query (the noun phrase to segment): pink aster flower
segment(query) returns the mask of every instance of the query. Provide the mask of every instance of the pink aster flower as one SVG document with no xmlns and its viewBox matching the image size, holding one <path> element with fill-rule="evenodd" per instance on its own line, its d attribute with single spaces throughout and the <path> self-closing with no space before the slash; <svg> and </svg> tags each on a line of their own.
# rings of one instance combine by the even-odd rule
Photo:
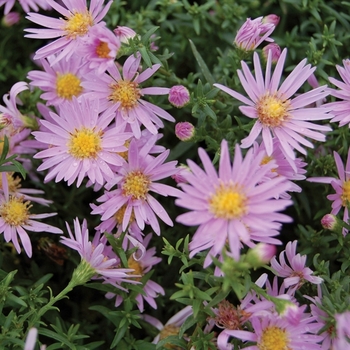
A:
<svg viewBox="0 0 350 350">
<path fill-rule="evenodd" d="M 173 316 L 163 325 L 159 320 L 149 315 L 141 315 L 141 318 L 152 325 L 157 328 L 160 332 L 154 339 L 151 343 L 156 344 L 160 341 L 172 335 L 179 335 L 180 328 L 187 318 L 193 314 L 192 306 L 188 305 Z"/>
<path fill-rule="evenodd" d="M 39 59 L 44 58 L 56 53 L 59 53 L 54 62 L 58 61 L 64 57 L 69 58 L 75 51 L 89 32 L 92 27 L 101 21 L 108 11 L 113 1 L 109 1 L 104 7 L 104 0 L 92 0 L 88 9 L 86 0 L 64 0 L 65 8 L 53 0 L 46 0 L 46 3 L 62 15 L 59 19 L 46 16 L 39 14 L 29 12 L 26 18 L 31 21 L 39 25 L 48 28 L 28 28 L 24 30 L 30 34 L 24 35 L 29 38 L 42 39 L 47 39 L 58 38 L 58 39 L 39 49 L 35 54 L 34 59 Z"/>
<path fill-rule="evenodd" d="M 275 24 L 270 21 L 264 22 L 262 16 L 253 20 L 252 21 L 249 17 L 246 21 L 238 31 L 234 40 L 234 44 L 239 48 L 245 51 L 250 51 L 254 50 L 264 41 L 273 41 L 273 39 L 269 38 L 270 34 L 275 30 Z"/>
<path fill-rule="evenodd" d="M 189 209 L 189 212 L 178 216 L 177 221 L 185 225 L 191 226 L 200 225 L 189 245 L 191 252 L 190 256 L 194 256 L 197 252 L 211 248 L 205 260 L 204 267 L 208 266 L 212 260 L 211 256 L 215 256 L 221 253 L 227 241 L 234 259 L 239 260 L 240 254 L 241 242 L 253 247 L 251 232 L 263 241 L 270 244 L 270 237 L 276 235 L 281 223 L 291 221 L 290 217 L 277 212 L 283 210 L 292 203 L 290 200 L 274 199 L 274 197 L 287 190 L 290 186 L 285 181 L 285 177 L 276 177 L 265 183 L 259 184 L 271 167 L 267 164 L 261 168 L 262 153 L 256 158 L 250 149 L 243 160 L 240 148 L 236 144 L 234 160 L 231 166 L 230 155 L 227 142 L 223 140 L 221 144 L 219 171 L 216 171 L 208 155 L 203 149 L 199 149 L 199 155 L 204 167 L 204 171 L 191 160 L 187 161 L 192 173 L 187 173 L 186 178 L 189 184 L 183 183 L 179 184 L 183 191 L 176 201 L 176 205 Z"/>
<path fill-rule="evenodd" d="M 7 134 L 14 134 L 18 132 L 25 126 L 28 124 L 28 117 L 23 116 L 18 109 L 17 105 L 21 105 L 22 103 L 18 96 L 22 92 L 28 89 L 28 84 L 24 82 L 16 82 L 11 88 L 9 94 L 4 94 L 3 99 L 5 106 L 0 105 L 0 124 L 1 128 L 7 127 Z"/>
<path fill-rule="evenodd" d="M 309 268 L 305 267 L 307 256 L 305 255 L 296 254 L 297 240 L 288 243 L 286 246 L 286 250 L 281 252 L 279 256 L 279 263 L 275 257 L 271 259 L 271 267 L 276 271 L 276 275 L 284 278 L 284 285 L 286 288 L 290 287 L 294 290 L 298 289 L 307 281 L 314 284 L 321 284 L 323 280 L 322 278 L 312 275 L 313 271 Z M 285 253 L 286 254 L 290 267 L 286 262 L 285 257 Z"/>
<path fill-rule="evenodd" d="M 326 183 L 331 184 L 336 193 L 328 195 L 327 198 L 332 201 L 332 210 L 330 214 L 337 215 L 342 208 L 344 208 L 343 221 L 348 223 L 349 217 L 348 207 L 350 202 L 350 148 L 348 152 L 347 160 L 345 170 L 344 165 L 340 156 L 337 152 L 333 151 L 334 158 L 336 165 L 338 173 L 339 178 L 329 177 L 311 177 L 306 180 L 310 182 Z M 343 227 L 343 235 L 347 234 L 348 230 Z"/>
<path fill-rule="evenodd" d="M 44 219 L 56 215 L 56 213 L 34 214 L 29 213 L 32 206 L 29 201 L 24 200 L 23 196 L 14 196 L 10 195 L 7 178 L 5 173 L 2 173 L 2 183 L 3 191 L 0 191 L 0 233 L 4 233 L 4 238 L 6 242 L 12 242 L 17 252 L 21 254 L 21 250 L 18 238 L 19 237 L 22 245 L 28 257 L 32 257 L 32 245 L 28 233 L 25 231 L 40 232 L 48 232 L 58 234 L 62 233 L 62 230 L 48 224 L 46 224 L 36 221 L 38 219 Z"/>
<path fill-rule="evenodd" d="M 44 91 L 40 97 L 47 101 L 47 105 L 61 105 L 63 102 L 72 100 L 73 96 L 77 97 L 81 95 L 84 91 L 81 85 L 82 76 L 86 74 L 88 70 L 87 67 L 82 64 L 81 57 L 75 55 L 68 61 L 60 61 L 53 64 L 57 56 L 53 55 L 45 59 L 40 60 L 44 71 L 33 70 L 29 72 L 27 78 L 31 80 L 30 85 L 37 87 Z"/>
<path fill-rule="evenodd" d="M 19 4 L 21 5 L 23 9 L 26 13 L 30 11 L 30 9 L 34 10 L 34 11 L 38 12 L 40 7 L 41 9 L 47 10 L 51 9 L 50 5 L 47 2 L 47 0 L 18 0 Z M 15 3 L 15 0 L 0 0 L 0 7 L 4 5 L 5 3 L 4 15 L 8 14 L 13 7 Z"/>
<path fill-rule="evenodd" d="M 138 71 L 142 55 L 138 54 L 137 57 L 131 56 L 125 61 L 122 71 L 123 78 L 115 65 L 107 69 L 108 74 L 103 74 L 99 76 L 92 75 L 86 77 L 86 81 L 82 83 L 83 87 L 93 92 L 86 94 L 92 98 L 99 98 L 105 107 L 113 105 L 116 112 L 117 124 L 125 120 L 130 126 L 135 137 L 140 139 L 141 133 L 140 125 L 144 125 L 153 135 L 157 133 L 159 128 L 164 126 L 159 117 L 163 118 L 170 121 L 174 121 L 174 118 L 164 110 L 153 104 L 140 98 L 145 95 L 165 95 L 169 93 L 169 89 L 161 87 L 151 87 L 141 88 L 140 84 L 149 78 L 160 68 L 160 64 L 156 64 L 140 73 Z"/>
<path fill-rule="evenodd" d="M 78 252 L 81 257 L 81 259 L 85 261 L 95 270 L 96 274 L 94 278 L 100 278 L 117 285 L 123 282 L 134 283 L 130 274 L 133 270 L 132 269 L 120 268 L 120 260 L 115 254 L 111 258 L 111 249 L 99 240 L 100 234 L 95 235 L 94 241 L 90 241 L 89 236 L 89 231 L 87 227 L 87 222 L 85 219 L 81 226 L 77 217 L 74 221 L 74 235 L 72 232 L 67 222 L 66 224 L 67 230 L 70 238 L 64 237 L 61 238 L 61 243 Z"/>
<path fill-rule="evenodd" d="M 350 350 L 350 330 L 349 326 L 350 322 L 350 311 L 346 311 L 346 312 L 338 314 L 335 315 L 336 323 L 336 338 L 334 339 L 333 346 L 334 349 L 349 350 Z"/>
<path fill-rule="evenodd" d="M 114 113 L 109 109 L 99 115 L 99 108 L 98 101 L 93 101 L 86 99 L 82 96 L 80 100 L 73 98 L 72 102 L 66 102 L 60 106 L 60 116 L 51 112 L 52 117 L 55 118 L 56 124 L 42 119 L 41 123 L 49 131 L 37 131 L 32 133 L 37 140 L 48 145 L 47 149 L 39 152 L 33 157 L 45 160 L 38 168 L 38 171 L 50 169 L 45 178 L 45 182 L 55 179 L 57 183 L 63 179 L 70 185 L 77 179 L 77 186 L 79 187 L 86 176 L 93 183 L 104 184 L 106 180 L 111 180 L 115 175 L 111 168 L 113 166 L 120 166 L 124 161 L 122 157 L 117 153 L 125 151 L 124 143 L 132 135 L 124 132 L 122 128 L 112 127 L 108 128 L 114 117 Z"/>
<path fill-rule="evenodd" d="M 96 69 L 97 75 L 101 74 L 106 71 L 109 67 L 113 66 L 118 52 L 121 45 L 119 38 L 110 30 L 106 27 L 104 23 L 100 23 L 92 28 L 89 33 L 88 38 L 84 42 L 84 44 L 79 47 L 77 53 L 82 55 L 85 61 L 89 62 L 88 65 L 90 69 Z"/>
<path fill-rule="evenodd" d="M 164 163 L 169 154 L 169 149 L 156 157 L 147 157 L 139 150 L 135 141 L 131 141 L 128 153 L 128 163 L 123 166 L 116 177 L 115 182 L 119 188 L 110 191 L 109 195 L 100 197 L 97 201 L 104 203 L 94 208 L 92 214 L 102 214 L 101 221 L 107 220 L 125 205 L 126 206 L 122 224 L 122 231 L 126 230 L 133 215 L 139 228 L 143 230 L 146 223 L 150 225 L 156 234 L 160 235 L 160 227 L 156 215 L 169 226 L 173 225 L 172 221 L 164 208 L 149 192 L 154 192 L 162 196 L 178 196 L 180 192 L 179 190 L 170 186 L 155 182 L 172 175 L 177 172 L 176 166 L 177 162 L 175 161 Z"/>
<path fill-rule="evenodd" d="M 142 277 L 152 270 L 153 266 L 157 264 L 161 261 L 161 258 L 154 256 L 156 252 L 156 247 L 151 248 L 146 250 L 142 256 L 137 257 L 135 253 L 129 257 L 128 262 L 128 267 L 135 270 L 131 274 L 142 276 L 137 279 L 142 282 Z M 149 279 L 143 285 L 143 290 L 144 294 L 138 294 L 135 298 L 138 307 L 141 313 L 144 311 L 144 301 L 146 301 L 152 308 L 157 309 L 157 305 L 155 299 L 160 295 L 164 295 L 165 293 L 163 288 L 159 284 Z M 120 295 L 116 295 L 113 293 L 107 293 L 106 297 L 111 298 L 116 297 L 115 307 L 118 307 L 122 302 L 124 298 Z M 145 249 L 148 245 L 152 237 L 152 234 L 148 234 L 141 243 Z M 135 247 L 131 244 L 128 248 L 129 250 Z"/>
<path fill-rule="evenodd" d="M 313 144 L 304 137 L 307 137 L 319 141 L 325 141 L 325 134 L 320 132 L 331 131 L 330 127 L 316 124 L 309 121 L 330 119 L 332 115 L 328 114 L 330 108 L 322 107 L 305 108 L 312 103 L 324 98 L 329 92 L 325 85 L 291 98 L 316 69 L 306 64 L 306 59 L 300 62 L 281 84 L 281 77 L 286 56 L 288 50 L 284 49 L 275 67 L 273 74 L 271 75 L 272 56 L 270 51 L 266 67 L 265 80 L 264 78 L 258 54 L 254 52 L 254 60 L 255 78 L 251 73 L 247 64 L 242 61 L 242 71 L 238 70 L 239 79 L 249 98 L 231 89 L 220 84 L 213 84 L 217 87 L 245 104 L 239 107 L 242 113 L 248 117 L 256 120 L 249 136 L 242 140 L 242 148 L 249 148 L 261 133 L 269 157 L 273 151 L 272 135 L 278 138 L 284 151 L 290 158 L 295 159 L 293 148 L 306 155 L 306 151 L 302 146 L 313 148 Z"/>
<path fill-rule="evenodd" d="M 318 343 L 322 338 L 316 334 L 318 325 L 313 323 L 315 319 L 305 314 L 298 324 L 291 323 L 285 318 L 271 314 L 264 317 L 255 316 L 250 319 L 252 331 L 240 330 L 231 331 L 231 336 L 242 340 L 255 342 L 257 344 L 243 348 L 251 350 L 259 350 L 264 349 L 268 350 L 277 349 L 298 349 L 321 350 L 321 347 Z"/>
<path fill-rule="evenodd" d="M 339 126 L 341 127 L 348 124 L 350 129 L 350 115 L 349 111 L 350 105 L 350 99 L 349 95 L 350 91 L 350 59 L 345 59 L 347 60 L 343 60 L 343 67 L 336 65 L 337 70 L 342 80 L 342 81 L 336 79 L 332 77 L 329 77 L 329 81 L 339 89 L 329 89 L 331 95 L 341 100 L 329 103 L 326 105 L 331 108 L 331 113 L 335 116 L 330 122 L 339 122 Z"/>
</svg>

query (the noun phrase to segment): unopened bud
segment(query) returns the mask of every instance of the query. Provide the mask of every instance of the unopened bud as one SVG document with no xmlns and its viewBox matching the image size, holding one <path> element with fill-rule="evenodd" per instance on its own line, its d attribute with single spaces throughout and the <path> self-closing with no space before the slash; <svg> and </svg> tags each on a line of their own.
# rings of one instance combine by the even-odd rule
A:
<svg viewBox="0 0 350 350">
<path fill-rule="evenodd" d="M 270 43 L 264 47 L 262 51 L 264 59 L 267 60 L 269 53 L 270 50 L 271 52 L 271 57 L 272 63 L 277 63 L 278 60 L 281 54 L 281 49 L 279 45 L 275 43 Z"/>
<path fill-rule="evenodd" d="M 169 102 L 174 106 L 178 108 L 184 107 L 190 100 L 190 96 L 189 92 L 187 88 L 181 85 L 176 85 L 171 88 L 170 87 L 169 96 Z"/>
<path fill-rule="evenodd" d="M 277 26 L 280 20 L 280 17 L 279 16 L 274 14 L 270 14 L 270 15 L 265 16 L 262 20 L 263 23 L 267 23 L 272 24 L 275 26 Z"/>
<path fill-rule="evenodd" d="M 175 125 L 175 133 L 178 138 L 182 141 L 188 141 L 192 139 L 193 137 L 195 132 L 195 128 L 191 123 L 187 122 L 180 122 Z"/>
</svg>

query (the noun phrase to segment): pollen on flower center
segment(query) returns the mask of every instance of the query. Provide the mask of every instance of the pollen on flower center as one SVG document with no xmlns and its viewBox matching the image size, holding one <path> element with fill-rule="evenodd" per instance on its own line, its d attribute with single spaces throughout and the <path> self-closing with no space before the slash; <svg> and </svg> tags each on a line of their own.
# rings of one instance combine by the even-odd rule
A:
<svg viewBox="0 0 350 350">
<path fill-rule="evenodd" d="M 128 206 L 124 205 L 114 214 L 114 218 L 116 219 L 118 225 L 122 225 L 125 213 L 127 207 Z M 132 211 L 129 223 L 133 222 L 135 220 L 135 216 L 133 212 L 134 211 Z"/>
<path fill-rule="evenodd" d="M 132 171 L 125 176 L 123 185 L 122 186 L 122 192 L 124 196 L 131 196 L 133 200 L 146 199 L 146 194 L 147 194 L 149 190 L 149 186 L 151 182 L 148 176 L 147 176 L 140 171 Z"/>
<path fill-rule="evenodd" d="M 251 314 L 234 306 L 226 300 L 222 300 L 218 305 L 218 309 L 216 317 L 214 318 L 215 322 L 218 327 L 233 330 L 242 329 L 242 326 L 247 320 Z"/>
<path fill-rule="evenodd" d="M 71 100 L 73 96 L 78 96 L 80 95 L 82 91 L 81 80 L 75 75 L 71 73 L 67 73 L 65 74 L 60 74 L 57 76 L 56 85 L 56 92 L 59 97 L 69 100 Z"/>
<path fill-rule="evenodd" d="M 4 203 L 0 207 L 0 215 L 3 220 L 9 225 L 13 226 L 17 226 L 25 224 L 29 218 L 30 201 L 23 202 L 23 198 L 14 197 L 10 197 L 9 201 Z"/>
<path fill-rule="evenodd" d="M 92 129 L 83 128 L 83 129 L 75 131 L 71 136 L 68 145 L 68 152 L 74 157 L 79 159 L 90 158 L 96 158 L 99 151 L 102 149 L 101 144 L 101 132 L 97 132 Z"/>
<path fill-rule="evenodd" d="M 345 180 L 342 186 L 342 191 L 343 189 L 341 196 L 342 204 L 345 208 L 347 206 L 350 201 L 350 180 Z"/>
<path fill-rule="evenodd" d="M 126 110 L 136 107 L 137 102 L 141 95 L 140 90 L 137 83 L 135 82 L 121 80 L 121 81 L 111 85 L 112 92 L 108 98 L 115 103 L 120 102 L 121 108 Z"/>
<path fill-rule="evenodd" d="M 209 198 L 209 209 L 212 214 L 217 218 L 228 219 L 236 219 L 242 217 L 246 213 L 247 209 L 247 199 L 245 195 L 236 185 L 232 184 L 221 184 L 217 188 L 215 193 Z"/>
<path fill-rule="evenodd" d="M 110 54 L 110 49 L 107 42 L 104 42 L 100 41 L 96 48 L 96 53 L 98 57 L 103 58 L 109 58 L 112 57 L 108 54 Z"/>
<path fill-rule="evenodd" d="M 141 276 L 141 277 L 137 277 L 136 280 L 140 281 L 142 277 L 143 275 L 143 268 L 140 262 L 136 261 L 133 256 L 134 255 L 131 255 L 128 260 L 128 266 L 130 269 L 134 269 L 134 271 L 129 274 L 136 275 Z"/>
<path fill-rule="evenodd" d="M 64 27 L 64 29 L 66 32 L 68 37 L 70 37 L 74 39 L 78 36 L 82 36 L 86 34 L 91 26 L 94 24 L 93 19 L 90 13 L 88 12 L 83 13 L 77 12 L 73 14 L 73 15 L 66 19 L 66 23 Z"/>
<path fill-rule="evenodd" d="M 257 101 L 256 105 L 257 115 L 259 120 L 264 126 L 271 127 L 278 127 L 282 125 L 289 117 L 290 101 L 288 100 L 285 101 L 276 95 L 266 94 Z"/>
<path fill-rule="evenodd" d="M 289 341 L 286 330 L 280 328 L 275 326 L 271 326 L 273 327 L 267 327 L 267 328 L 263 330 L 263 333 L 260 340 L 257 345 L 258 349 L 261 350 L 290 350 L 292 349 L 288 346 L 289 342 Z"/>
</svg>

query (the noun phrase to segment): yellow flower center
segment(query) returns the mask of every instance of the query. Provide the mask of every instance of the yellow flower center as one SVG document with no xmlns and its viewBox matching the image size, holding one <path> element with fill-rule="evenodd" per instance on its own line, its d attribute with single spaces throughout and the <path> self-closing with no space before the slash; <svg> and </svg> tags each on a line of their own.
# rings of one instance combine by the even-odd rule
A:
<svg viewBox="0 0 350 350">
<path fill-rule="evenodd" d="M 14 173 L 6 173 L 6 175 L 8 183 L 9 192 L 16 192 L 21 186 L 21 178 L 17 176 L 14 179 L 13 174 Z M 0 177 L 0 189 L 2 189 L 3 191 L 2 176 L 0 176 Z"/>
<path fill-rule="evenodd" d="M 347 181 L 344 181 L 342 188 L 343 191 L 341 196 L 342 204 L 345 208 L 347 206 L 350 200 L 350 180 L 345 180 Z"/>
<path fill-rule="evenodd" d="M 247 211 L 247 199 L 245 195 L 238 187 L 239 186 L 229 183 L 231 184 L 221 184 L 217 187 L 216 191 L 209 199 L 209 209 L 212 214 L 217 218 L 228 219 L 226 220 L 241 218 Z"/>
<path fill-rule="evenodd" d="M 4 203 L 0 207 L 0 215 L 5 222 L 9 225 L 13 226 L 17 226 L 25 224 L 29 218 L 30 201 L 23 202 L 23 198 L 14 197 L 10 197 L 9 201 Z"/>
<path fill-rule="evenodd" d="M 58 74 L 56 82 L 56 92 L 59 97 L 64 99 L 71 100 L 73 96 L 77 96 L 76 97 L 80 95 L 82 91 L 82 86 L 80 85 L 81 81 L 77 76 L 71 73 L 67 73 L 65 74 Z"/>
<path fill-rule="evenodd" d="M 288 336 L 286 330 L 279 328 L 275 326 L 271 326 L 273 327 L 269 327 L 264 330 L 260 340 L 257 345 L 258 349 L 261 350 L 293 350 L 288 346 L 289 342 Z"/>
<path fill-rule="evenodd" d="M 176 326 L 172 324 L 167 324 L 169 325 L 165 325 L 163 329 L 160 332 L 160 336 L 159 340 L 162 340 L 170 336 L 174 335 L 178 335 L 180 330 L 180 327 L 176 327 Z M 181 350 L 181 348 L 180 348 L 175 345 L 173 345 L 168 343 L 162 346 L 165 347 L 163 348 L 177 350 Z"/>
<path fill-rule="evenodd" d="M 149 190 L 149 186 L 151 182 L 148 177 L 140 171 L 133 171 L 131 172 L 125 176 L 123 185 L 122 186 L 122 192 L 124 196 L 131 196 L 133 200 L 146 199 L 146 194 L 147 194 Z"/>
<path fill-rule="evenodd" d="M 114 218 L 116 219 L 118 225 L 122 225 L 122 224 L 124 217 L 126 209 L 126 207 L 128 206 L 124 205 L 114 214 Z M 133 222 L 135 220 L 135 216 L 133 212 L 134 211 L 132 211 L 129 223 Z"/>
<path fill-rule="evenodd" d="M 140 281 L 142 277 L 143 275 L 143 268 L 141 264 L 133 258 L 133 255 L 131 255 L 128 259 L 128 266 L 130 269 L 134 269 L 134 271 L 129 274 L 133 275 L 137 275 L 142 276 L 140 277 L 135 278 L 135 280 Z"/>
<path fill-rule="evenodd" d="M 111 58 L 110 54 L 110 50 L 108 44 L 108 43 L 100 41 L 96 48 L 96 53 L 98 57 L 103 58 Z"/>
<path fill-rule="evenodd" d="M 78 36 L 84 36 L 88 31 L 90 27 L 94 24 L 91 14 L 87 11 L 84 13 L 77 12 L 73 14 L 68 18 L 66 19 L 66 23 L 63 29 L 66 31 L 67 36 L 74 39 Z"/>
<path fill-rule="evenodd" d="M 74 157 L 79 159 L 90 158 L 96 158 L 99 151 L 102 149 L 101 144 L 101 140 L 102 132 L 97 132 L 92 129 L 83 128 L 83 129 L 75 131 L 72 135 L 68 143 L 68 152 Z"/>
<path fill-rule="evenodd" d="M 125 81 L 122 80 L 117 83 L 110 85 L 112 92 L 108 98 L 115 103 L 120 102 L 122 109 L 130 110 L 136 106 L 137 102 L 141 95 L 137 82 Z"/>
<path fill-rule="evenodd" d="M 263 126 L 272 127 L 278 127 L 282 125 L 289 117 L 289 113 L 288 112 L 291 106 L 289 99 L 285 101 L 276 95 L 266 94 L 258 100 L 256 106 L 258 118 Z"/>
</svg>

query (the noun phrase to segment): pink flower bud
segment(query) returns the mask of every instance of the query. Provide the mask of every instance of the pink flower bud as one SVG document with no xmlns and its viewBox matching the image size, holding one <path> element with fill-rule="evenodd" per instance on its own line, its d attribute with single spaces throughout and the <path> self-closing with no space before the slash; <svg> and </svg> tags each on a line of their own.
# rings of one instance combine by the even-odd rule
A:
<svg viewBox="0 0 350 350">
<path fill-rule="evenodd" d="M 195 130 L 194 126 L 191 123 L 187 122 L 180 122 L 175 125 L 175 133 L 178 138 L 182 141 L 188 141 L 194 136 Z"/>
<path fill-rule="evenodd" d="M 11 12 L 3 16 L 2 21 L 3 26 L 8 27 L 10 27 L 15 24 L 19 22 L 20 18 L 20 14 L 17 12 Z"/>
<path fill-rule="evenodd" d="M 273 63 L 277 63 L 278 60 L 281 54 L 281 49 L 279 45 L 275 43 L 270 43 L 264 47 L 262 51 L 263 55 L 263 57 L 267 60 L 269 52 L 270 50 L 271 52 L 271 58 Z"/>
<path fill-rule="evenodd" d="M 113 31 L 118 38 L 119 38 L 122 43 L 128 43 L 128 39 L 134 38 L 137 34 L 134 30 L 128 27 L 124 26 L 117 26 Z"/>
<path fill-rule="evenodd" d="M 263 23 L 267 23 L 272 24 L 275 26 L 277 26 L 280 20 L 280 17 L 279 16 L 274 14 L 270 14 L 270 15 L 265 16 L 262 20 Z"/>
<path fill-rule="evenodd" d="M 342 225 L 340 224 L 339 220 L 335 215 L 331 214 L 325 214 L 321 220 L 321 225 L 326 229 L 334 232 L 338 230 L 337 229 L 341 228 Z"/>
<path fill-rule="evenodd" d="M 270 262 L 271 259 L 275 256 L 276 252 L 276 247 L 273 245 L 268 244 L 264 243 L 258 243 L 253 249 L 253 251 L 257 256 L 259 260 L 262 264 L 266 264 Z"/>
<path fill-rule="evenodd" d="M 172 180 L 173 178 L 177 184 L 182 183 L 187 183 L 186 176 L 186 174 L 188 174 L 191 172 L 189 167 L 183 164 L 182 164 L 177 167 L 178 171 L 177 173 L 171 176 Z"/>
<path fill-rule="evenodd" d="M 176 85 L 171 88 L 170 87 L 169 96 L 169 102 L 174 106 L 178 108 L 180 108 L 186 105 L 190 100 L 190 96 L 189 92 L 186 87 L 185 87 L 181 85 Z"/>
</svg>

